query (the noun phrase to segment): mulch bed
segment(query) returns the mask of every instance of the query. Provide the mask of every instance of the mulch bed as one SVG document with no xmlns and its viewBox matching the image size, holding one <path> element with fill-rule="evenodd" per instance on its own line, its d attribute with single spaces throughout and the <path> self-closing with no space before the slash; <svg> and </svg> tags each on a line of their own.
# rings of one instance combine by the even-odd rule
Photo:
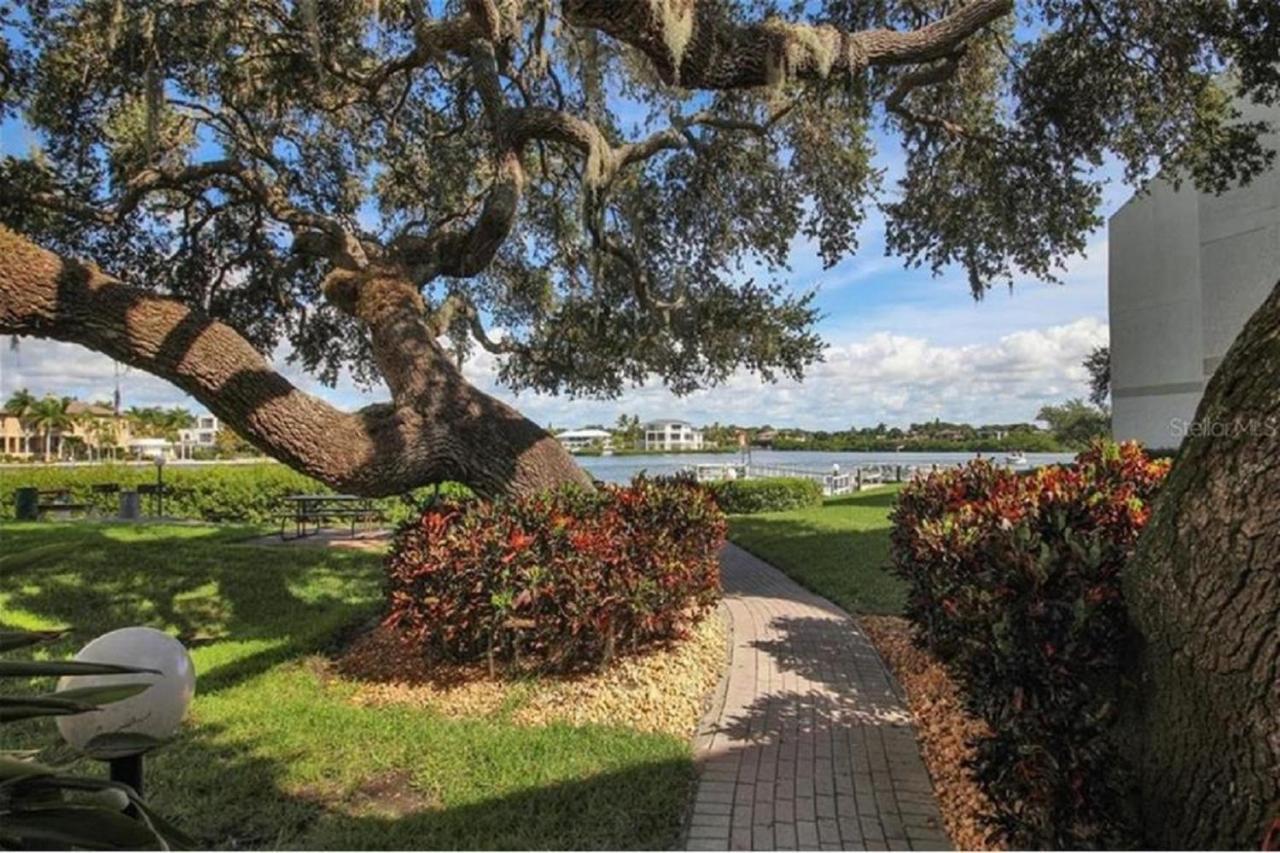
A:
<svg viewBox="0 0 1280 853">
<path fill-rule="evenodd" d="M 357 637 L 329 666 L 330 673 L 353 685 L 352 701 L 367 706 L 402 704 L 425 708 L 449 717 L 504 716 L 519 725 L 543 725 L 554 722 L 619 725 L 642 731 L 663 732 L 682 738 L 692 737 L 727 661 L 726 625 L 720 613 L 711 613 L 698 624 L 686 640 L 621 658 L 601 672 L 560 676 L 501 673 L 491 675 L 486 664 L 446 664 L 428 661 L 391 629 L 379 626 Z"/>
<path fill-rule="evenodd" d="M 958 689 L 938 660 L 911 643 L 910 622 L 899 617 L 881 616 L 862 616 L 859 621 L 907 694 L 909 708 L 914 716 L 923 757 L 933 780 L 935 791 L 947 830 L 958 850 L 1004 850 L 1004 846 L 988 838 L 988 830 L 980 822 L 979 815 L 990 812 L 989 802 L 964 765 L 973 751 L 967 744 L 974 738 L 987 732 L 986 724 L 965 712 Z"/>
</svg>

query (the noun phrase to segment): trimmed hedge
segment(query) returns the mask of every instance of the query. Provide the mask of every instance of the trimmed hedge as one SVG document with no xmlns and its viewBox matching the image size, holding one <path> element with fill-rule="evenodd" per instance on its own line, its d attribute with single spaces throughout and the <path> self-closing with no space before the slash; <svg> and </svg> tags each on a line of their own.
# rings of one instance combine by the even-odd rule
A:
<svg viewBox="0 0 1280 853">
<path fill-rule="evenodd" d="M 289 494 L 327 493 L 333 491 L 320 483 L 280 463 L 187 466 L 175 464 L 166 465 L 163 476 L 167 492 L 164 503 L 166 517 L 219 522 L 267 523 L 278 509 L 279 498 Z M 14 491 L 22 487 L 35 487 L 42 490 L 69 489 L 75 502 L 94 503 L 92 485 L 115 483 L 126 489 L 157 482 L 154 465 L 103 464 L 91 466 L 51 466 L 29 465 L 0 469 L 0 520 L 13 520 L 15 510 Z M 429 486 L 409 496 L 379 499 L 376 505 L 396 524 L 417 514 L 419 505 L 435 493 Z M 464 486 L 444 483 L 441 494 L 457 497 L 470 495 Z M 114 496 L 106 500 L 97 499 L 105 512 L 114 514 L 117 504 Z M 144 502 L 144 512 L 151 508 Z"/>
<path fill-rule="evenodd" d="M 720 596 L 718 552 L 724 540 L 726 520 L 706 490 L 684 480 L 637 478 L 629 487 L 605 485 L 593 493 L 570 489 L 536 496 L 485 501 L 441 501 L 399 530 L 388 563 L 388 613 L 384 623 L 397 629 L 431 657 L 464 661 L 480 659 L 560 671 L 602 666 L 619 653 L 682 636 Z"/>
<path fill-rule="evenodd" d="M 820 505 L 823 498 L 822 488 L 817 482 L 804 478 L 765 478 L 755 479 L 724 480 L 709 485 L 722 511 L 732 514 L 743 514 L 806 508 Z"/>
<path fill-rule="evenodd" d="M 893 515 L 892 547 L 895 568 L 910 584 L 907 612 L 920 642 L 941 659 L 961 684 L 969 710 L 986 721 L 992 733 L 978 741 L 973 770 L 993 805 L 992 830 L 1013 849 L 1055 849 L 1129 846 L 1135 841 L 1127 805 L 1129 778 L 1108 735 L 1117 715 L 1119 664 L 1130 631 L 1119 580 L 1170 465 L 1149 459 L 1136 444 L 1098 444 L 1078 456 L 1074 465 L 1048 467 L 1020 476 L 982 461 L 917 480 L 905 487 Z"/>
</svg>

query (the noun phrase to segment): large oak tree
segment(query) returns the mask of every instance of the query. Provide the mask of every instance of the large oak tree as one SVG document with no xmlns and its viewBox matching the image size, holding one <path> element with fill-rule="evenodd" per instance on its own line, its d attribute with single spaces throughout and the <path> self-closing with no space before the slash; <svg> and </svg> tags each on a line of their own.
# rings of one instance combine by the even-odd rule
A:
<svg viewBox="0 0 1280 853">
<path fill-rule="evenodd" d="M 37 146 L 0 164 L 0 332 L 71 340 L 173 381 L 266 452 L 336 487 L 374 496 L 450 478 L 491 494 L 586 480 L 544 430 L 466 382 L 457 364 L 475 346 L 495 352 L 508 387 L 604 396 L 653 376 L 684 393 L 741 370 L 798 376 L 821 354 L 811 300 L 783 287 L 789 250 L 804 244 L 832 265 L 856 250 L 855 231 L 872 204 L 882 208 L 890 252 L 936 270 L 963 268 L 975 295 L 1024 275 L 1047 280 L 1099 222 L 1098 166 L 1112 159 L 1133 183 L 1157 170 L 1218 189 L 1269 166 L 1258 126 L 1237 121 L 1232 96 L 1280 100 L 1280 5 L 1271 0 L 876 0 L 870 0 L 55 0 L 1 1 L 0 109 L 32 130 Z M 1135 595 L 1146 640 L 1143 675 L 1160 682 L 1146 716 L 1142 778 L 1152 839 L 1177 844 L 1253 840 L 1279 803 L 1280 745 L 1253 734 L 1234 740 L 1177 737 L 1201 710 L 1225 725 L 1219 705 L 1179 705 L 1178 690 L 1244 665 L 1256 690 L 1250 725 L 1265 724 L 1280 655 L 1274 643 L 1187 659 L 1176 638 L 1180 626 L 1211 632 L 1220 624 L 1159 604 L 1175 587 L 1214 602 L 1188 575 L 1246 594 L 1268 570 L 1272 585 L 1240 605 L 1246 615 L 1205 643 L 1240 644 L 1243 631 L 1274 630 L 1276 528 L 1252 523 L 1215 496 L 1231 512 L 1159 516 L 1161 531 L 1183 524 L 1177 555 L 1151 550 Z M 282 351 L 328 382 L 345 370 L 390 389 L 391 401 L 347 414 L 291 385 L 263 356 Z M 1275 405 L 1274 382 L 1232 385 L 1221 374 L 1209 397 L 1257 414 Z M 1192 821 L 1176 804 L 1231 775 L 1247 816 L 1216 799 L 1214 816 Z M 1253 458 L 1249 440 L 1210 453 L 1196 439 L 1187 459 L 1263 466 L 1273 481 L 1276 462 Z M 901 148 L 902 180 L 886 187 L 873 159 L 877 142 Z M 1275 325 L 1257 320 L 1245 352 L 1270 368 Z M 1170 507 L 1196 499 L 1199 483 L 1182 471 Z M 1248 550 L 1244 562 L 1224 562 L 1225 545 Z"/>
<path fill-rule="evenodd" d="M 679 393 L 717 382 L 738 368 L 797 376 L 821 354 L 810 299 L 781 287 L 789 249 L 804 240 L 830 265 L 856 250 L 855 233 L 870 204 L 883 205 L 891 249 L 912 262 L 965 268 L 975 293 L 1024 273 L 1046 279 L 1097 222 L 1099 187 L 1087 169 L 1112 151 L 1136 178 L 1158 163 L 1178 164 L 1205 183 L 1249 175 L 1265 162 L 1252 127 L 1236 127 L 1215 71 L 1260 49 L 1245 6 L 1216 1 L 1028 2 L 1018 25 L 1012 0 L 840 0 L 793 4 L 707 0 L 477 0 L 462 2 L 322 0 L 41 0 L 4 6 L 3 106 L 34 132 L 39 146 L 3 161 L 0 195 L 0 331 L 72 340 L 173 381 L 269 454 L 336 487 L 366 494 L 397 493 L 437 479 L 461 480 L 488 494 L 586 479 L 542 428 L 464 381 L 457 358 L 478 345 L 500 355 L 501 380 L 515 389 L 606 395 L 655 375 Z M 281 350 L 329 382 L 346 367 L 361 381 L 386 383 L 391 401 L 346 414 L 290 385 L 262 356 Z M 872 159 L 875 128 L 905 148 L 905 180 L 885 189 Z M 1263 69 L 1244 86 L 1274 95 L 1275 78 Z"/>
</svg>

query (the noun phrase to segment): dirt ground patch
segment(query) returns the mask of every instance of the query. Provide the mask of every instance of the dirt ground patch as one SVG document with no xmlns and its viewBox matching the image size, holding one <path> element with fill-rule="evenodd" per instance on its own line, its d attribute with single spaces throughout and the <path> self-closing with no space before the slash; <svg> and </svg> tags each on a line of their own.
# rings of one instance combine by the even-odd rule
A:
<svg viewBox="0 0 1280 853">
<path fill-rule="evenodd" d="M 958 689 L 939 661 L 911 643 L 910 622 L 898 616 L 862 616 L 859 621 L 907 694 L 909 708 L 914 715 L 924 760 L 930 772 L 946 828 L 957 850 L 1004 850 L 1004 846 L 990 840 L 978 816 L 990 811 L 989 802 L 965 766 L 965 761 L 973 753 L 968 741 L 987 732 L 985 724 L 966 713 Z"/>
<path fill-rule="evenodd" d="M 332 672 L 356 687 L 351 700 L 362 705 L 406 704 L 426 708 L 450 717 L 503 715 L 520 725 L 536 726 L 558 721 L 579 725 L 592 723 L 618 725 L 642 731 L 662 732 L 683 738 L 692 737 L 727 661 L 726 625 L 718 611 L 705 617 L 686 640 L 620 659 L 603 672 L 568 676 L 491 676 L 486 665 L 447 665 L 430 662 L 408 649 L 392 630 L 378 627 L 358 637 L 332 664 Z"/>
</svg>

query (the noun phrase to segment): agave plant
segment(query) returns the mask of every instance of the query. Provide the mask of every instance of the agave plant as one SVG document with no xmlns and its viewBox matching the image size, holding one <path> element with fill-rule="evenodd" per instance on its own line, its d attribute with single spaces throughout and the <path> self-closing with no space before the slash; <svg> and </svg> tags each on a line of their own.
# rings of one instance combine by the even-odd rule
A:
<svg viewBox="0 0 1280 853">
<path fill-rule="evenodd" d="M 183 833 L 152 810 L 132 787 L 122 783 L 96 776 L 79 775 L 68 768 L 37 762 L 32 752 L 0 752 L 0 849 L 184 849 L 195 846 Z M 144 692 L 151 684 L 142 682 L 62 690 L 41 695 L 23 696 L 0 695 L 0 724 L 41 717 L 54 717 L 88 712 Z M 78 661 L 0 661 L 0 679 L 52 676 L 156 673 L 139 667 Z M 0 631 L 0 653 L 60 639 L 65 631 Z M 108 758 L 137 744 L 103 743 L 88 751 L 95 757 Z"/>
</svg>

